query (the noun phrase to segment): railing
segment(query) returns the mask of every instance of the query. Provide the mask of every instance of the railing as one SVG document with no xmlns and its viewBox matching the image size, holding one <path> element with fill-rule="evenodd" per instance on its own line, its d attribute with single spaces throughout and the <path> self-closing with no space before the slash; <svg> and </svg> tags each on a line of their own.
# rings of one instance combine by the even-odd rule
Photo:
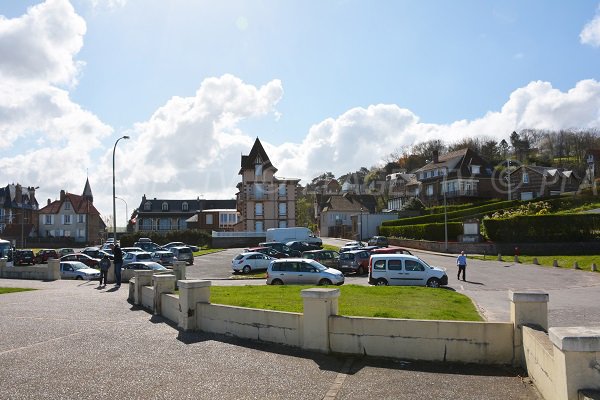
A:
<svg viewBox="0 0 600 400">
<path fill-rule="evenodd" d="M 212 231 L 212 237 L 265 237 L 266 233 L 267 232 L 250 232 L 246 231 L 228 232 L 222 232 Z"/>
<path fill-rule="evenodd" d="M 472 189 L 468 190 L 461 190 L 447 191 L 446 193 L 446 197 L 451 197 L 474 196 L 478 196 L 479 194 L 477 189 Z"/>
</svg>

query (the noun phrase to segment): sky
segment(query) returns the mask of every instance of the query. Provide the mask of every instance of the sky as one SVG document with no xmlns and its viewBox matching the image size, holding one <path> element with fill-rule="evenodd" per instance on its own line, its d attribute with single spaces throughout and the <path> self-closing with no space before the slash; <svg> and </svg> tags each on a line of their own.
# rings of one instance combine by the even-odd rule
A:
<svg viewBox="0 0 600 400">
<path fill-rule="evenodd" d="M 41 207 L 58 198 L 61 189 L 80 195 L 89 177 L 95 204 L 105 219 L 112 216 L 112 162 L 114 150 L 118 223 L 121 227 L 143 196 L 162 199 L 235 198 L 241 154 L 248 154 L 255 139 L 259 137 L 280 177 L 300 178 L 303 185 L 326 170 L 338 175 L 382 164 L 389 154 L 416 143 L 439 138 L 450 144 L 470 136 L 507 139 L 512 131 L 523 129 L 577 129 L 600 128 L 600 1 L 526 0 L 387 1 L 259 0 L 1 0 L 0 5 L 0 185 L 16 183 L 37 188 L 36 195 Z"/>
</svg>

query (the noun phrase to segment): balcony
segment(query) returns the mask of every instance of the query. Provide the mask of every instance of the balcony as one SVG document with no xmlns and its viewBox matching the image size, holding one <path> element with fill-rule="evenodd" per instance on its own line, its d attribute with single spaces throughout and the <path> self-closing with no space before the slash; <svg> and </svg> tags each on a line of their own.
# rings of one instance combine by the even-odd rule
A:
<svg viewBox="0 0 600 400">
<path fill-rule="evenodd" d="M 477 189 L 465 189 L 461 190 L 446 191 L 446 196 L 447 198 L 466 197 L 479 197 L 479 193 Z M 442 195 L 443 197 L 443 192 Z"/>
</svg>

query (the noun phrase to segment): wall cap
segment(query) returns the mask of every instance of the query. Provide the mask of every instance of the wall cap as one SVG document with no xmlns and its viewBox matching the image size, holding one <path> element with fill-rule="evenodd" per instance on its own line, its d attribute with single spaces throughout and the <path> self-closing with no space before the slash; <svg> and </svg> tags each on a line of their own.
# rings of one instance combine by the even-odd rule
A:
<svg viewBox="0 0 600 400">
<path fill-rule="evenodd" d="M 176 276 L 172 274 L 156 274 L 158 275 L 154 275 L 153 279 L 156 281 L 165 281 L 176 280 Z"/>
<path fill-rule="evenodd" d="M 594 327 L 554 327 L 549 329 L 549 337 L 553 344 L 562 351 L 581 352 L 600 352 L 600 326 L 596 326 Z"/>
<path fill-rule="evenodd" d="M 305 289 L 301 291 L 301 298 L 314 298 L 318 299 L 337 298 L 340 296 L 340 290 L 338 289 L 314 288 L 309 289 Z"/>
<path fill-rule="evenodd" d="M 197 288 L 210 287 L 211 285 L 211 281 L 207 280 L 179 280 L 178 279 L 177 284 L 180 289 L 192 289 Z"/>
<path fill-rule="evenodd" d="M 549 300 L 549 294 L 541 291 L 527 291 L 515 292 L 511 290 L 509 292 L 509 298 L 512 302 L 519 303 L 538 302 L 542 302 L 547 303 Z"/>
</svg>

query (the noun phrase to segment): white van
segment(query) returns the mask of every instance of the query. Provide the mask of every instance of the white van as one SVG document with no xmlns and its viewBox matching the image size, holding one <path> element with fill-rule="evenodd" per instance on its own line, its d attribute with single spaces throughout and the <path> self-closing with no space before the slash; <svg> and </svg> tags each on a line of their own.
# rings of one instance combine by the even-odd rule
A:
<svg viewBox="0 0 600 400">
<path fill-rule="evenodd" d="M 271 228 L 267 229 L 266 236 L 266 242 L 276 242 L 287 243 L 293 241 L 301 241 L 322 246 L 322 242 L 321 238 L 315 236 L 312 231 L 305 227 L 293 227 L 291 228 Z"/>
<path fill-rule="evenodd" d="M 448 284 L 448 278 L 445 269 L 429 266 L 426 262 L 415 256 L 402 254 L 384 254 L 371 256 L 369 263 L 369 284 L 381 286 L 388 285 L 404 285 L 436 287 Z"/>
</svg>

